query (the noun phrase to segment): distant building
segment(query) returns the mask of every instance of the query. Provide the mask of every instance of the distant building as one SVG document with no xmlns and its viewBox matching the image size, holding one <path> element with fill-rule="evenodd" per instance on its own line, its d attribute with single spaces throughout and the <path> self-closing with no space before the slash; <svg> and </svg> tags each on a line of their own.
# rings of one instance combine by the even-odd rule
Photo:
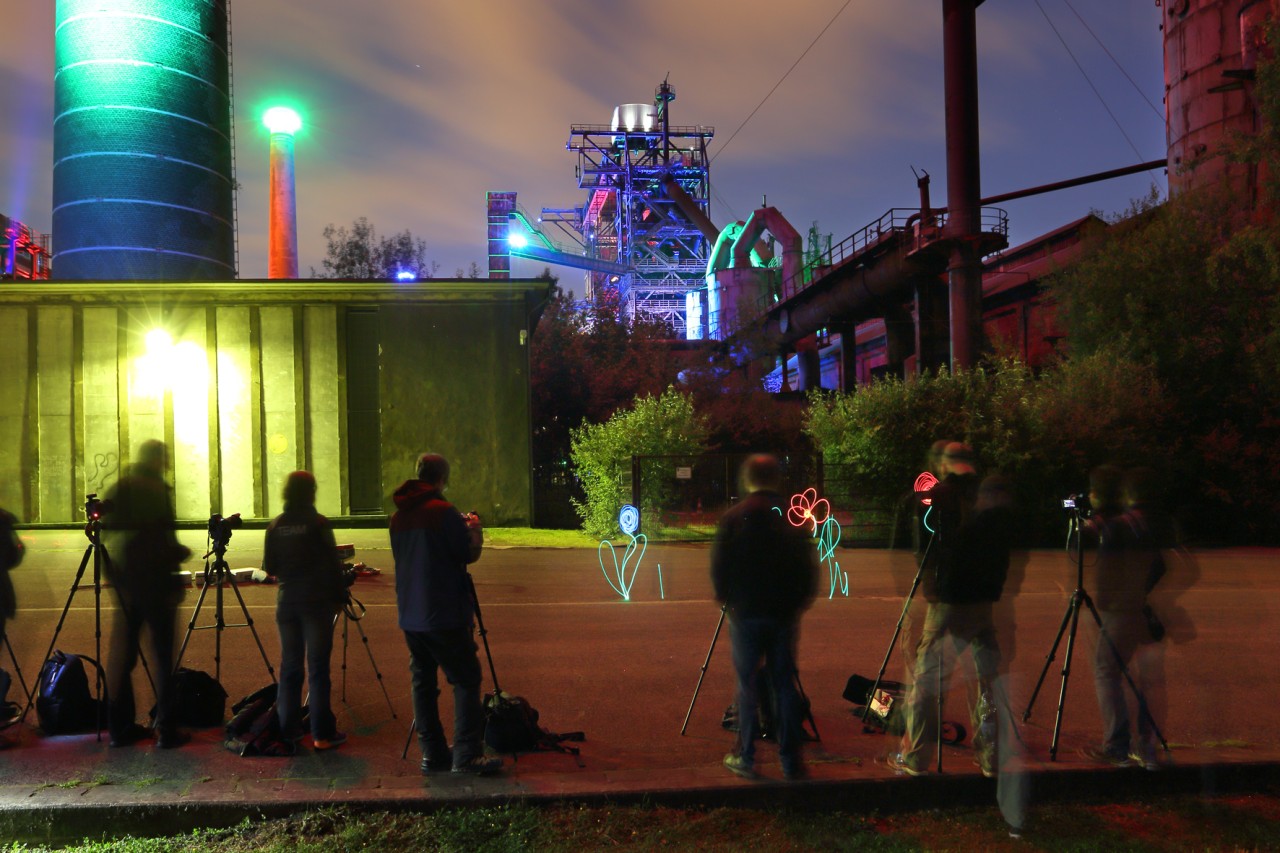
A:
<svg viewBox="0 0 1280 853">
<path fill-rule="evenodd" d="M 35 233 L 25 224 L 0 214 L 0 280 L 47 280 L 50 276 L 50 238 L 48 234 Z"/>
</svg>

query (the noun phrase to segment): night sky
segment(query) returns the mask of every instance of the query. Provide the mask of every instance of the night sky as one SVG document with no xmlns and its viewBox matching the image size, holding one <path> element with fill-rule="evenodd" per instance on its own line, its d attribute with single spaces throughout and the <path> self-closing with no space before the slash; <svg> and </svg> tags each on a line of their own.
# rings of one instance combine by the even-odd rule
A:
<svg viewBox="0 0 1280 853">
<path fill-rule="evenodd" d="M 300 106 L 306 127 L 296 142 L 301 275 L 321 266 L 324 227 L 367 216 L 383 234 L 406 229 L 425 239 L 444 276 L 474 261 L 485 270 L 485 192 L 514 189 L 527 212 L 583 204 L 574 176 L 576 156 L 565 150 L 570 124 L 607 124 L 617 104 L 648 102 L 665 76 L 676 90 L 672 124 L 714 126 L 711 217 L 718 224 L 744 218 L 766 198 L 803 233 L 815 222 L 837 242 L 894 207 L 918 206 L 912 166 L 932 174 L 934 204 L 946 204 L 941 0 L 576 0 L 437 2 L 426 0 L 240 0 L 232 5 L 240 273 L 244 279 L 266 276 L 268 139 L 260 115 L 277 98 Z M 1160 8 L 1148 0 L 991 0 L 978 8 L 983 195 L 992 195 L 1165 157 Z M 43 232 L 51 229 L 54 1 L 7 2 L 0 24 L 0 211 Z M 1014 246 L 1096 209 L 1110 214 L 1167 183 L 1158 170 L 1006 204 Z M 535 275 L 544 264 L 515 260 L 514 275 Z M 562 284 L 572 287 L 581 274 L 561 268 Z"/>
</svg>

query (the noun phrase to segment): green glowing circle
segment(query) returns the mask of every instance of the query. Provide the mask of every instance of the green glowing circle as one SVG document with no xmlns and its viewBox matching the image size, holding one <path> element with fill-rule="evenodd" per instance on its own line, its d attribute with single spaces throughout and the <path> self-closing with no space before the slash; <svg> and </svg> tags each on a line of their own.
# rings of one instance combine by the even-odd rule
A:
<svg viewBox="0 0 1280 853">
<path fill-rule="evenodd" d="M 297 112 L 290 108 L 281 106 L 277 106 L 267 110 L 263 117 L 263 123 L 272 134 L 294 135 L 299 131 L 302 125 L 301 119 Z"/>
</svg>

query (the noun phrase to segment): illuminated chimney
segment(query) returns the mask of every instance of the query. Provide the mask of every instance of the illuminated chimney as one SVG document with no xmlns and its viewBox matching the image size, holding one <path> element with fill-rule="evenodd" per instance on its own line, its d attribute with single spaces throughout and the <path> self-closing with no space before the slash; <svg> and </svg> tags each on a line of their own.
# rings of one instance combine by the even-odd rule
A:
<svg viewBox="0 0 1280 853">
<path fill-rule="evenodd" d="M 273 107 L 265 113 L 263 120 L 270 133 L 270 168 L 269 172 L 270 194 L 268 279 L 298 279 L 298 260 L 294 163 L 294 136 L 301 127 L 301 119 L 295 111 L 286 107 Z"/>
</svg>

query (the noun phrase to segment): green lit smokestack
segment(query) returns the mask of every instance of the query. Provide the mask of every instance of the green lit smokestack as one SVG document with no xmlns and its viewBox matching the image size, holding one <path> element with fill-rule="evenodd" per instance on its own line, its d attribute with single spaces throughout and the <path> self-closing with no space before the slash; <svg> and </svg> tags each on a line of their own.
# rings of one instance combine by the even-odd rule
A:
<svg viewBox="0 0 1280 853">
<path fill-rule="evenodd" d="M 53 203 L 54 275 L 61 280 L 223 280 L 235 277 L 234 215 L 229 82 L 228 0 L 57 0 Z"/>
</svg>

